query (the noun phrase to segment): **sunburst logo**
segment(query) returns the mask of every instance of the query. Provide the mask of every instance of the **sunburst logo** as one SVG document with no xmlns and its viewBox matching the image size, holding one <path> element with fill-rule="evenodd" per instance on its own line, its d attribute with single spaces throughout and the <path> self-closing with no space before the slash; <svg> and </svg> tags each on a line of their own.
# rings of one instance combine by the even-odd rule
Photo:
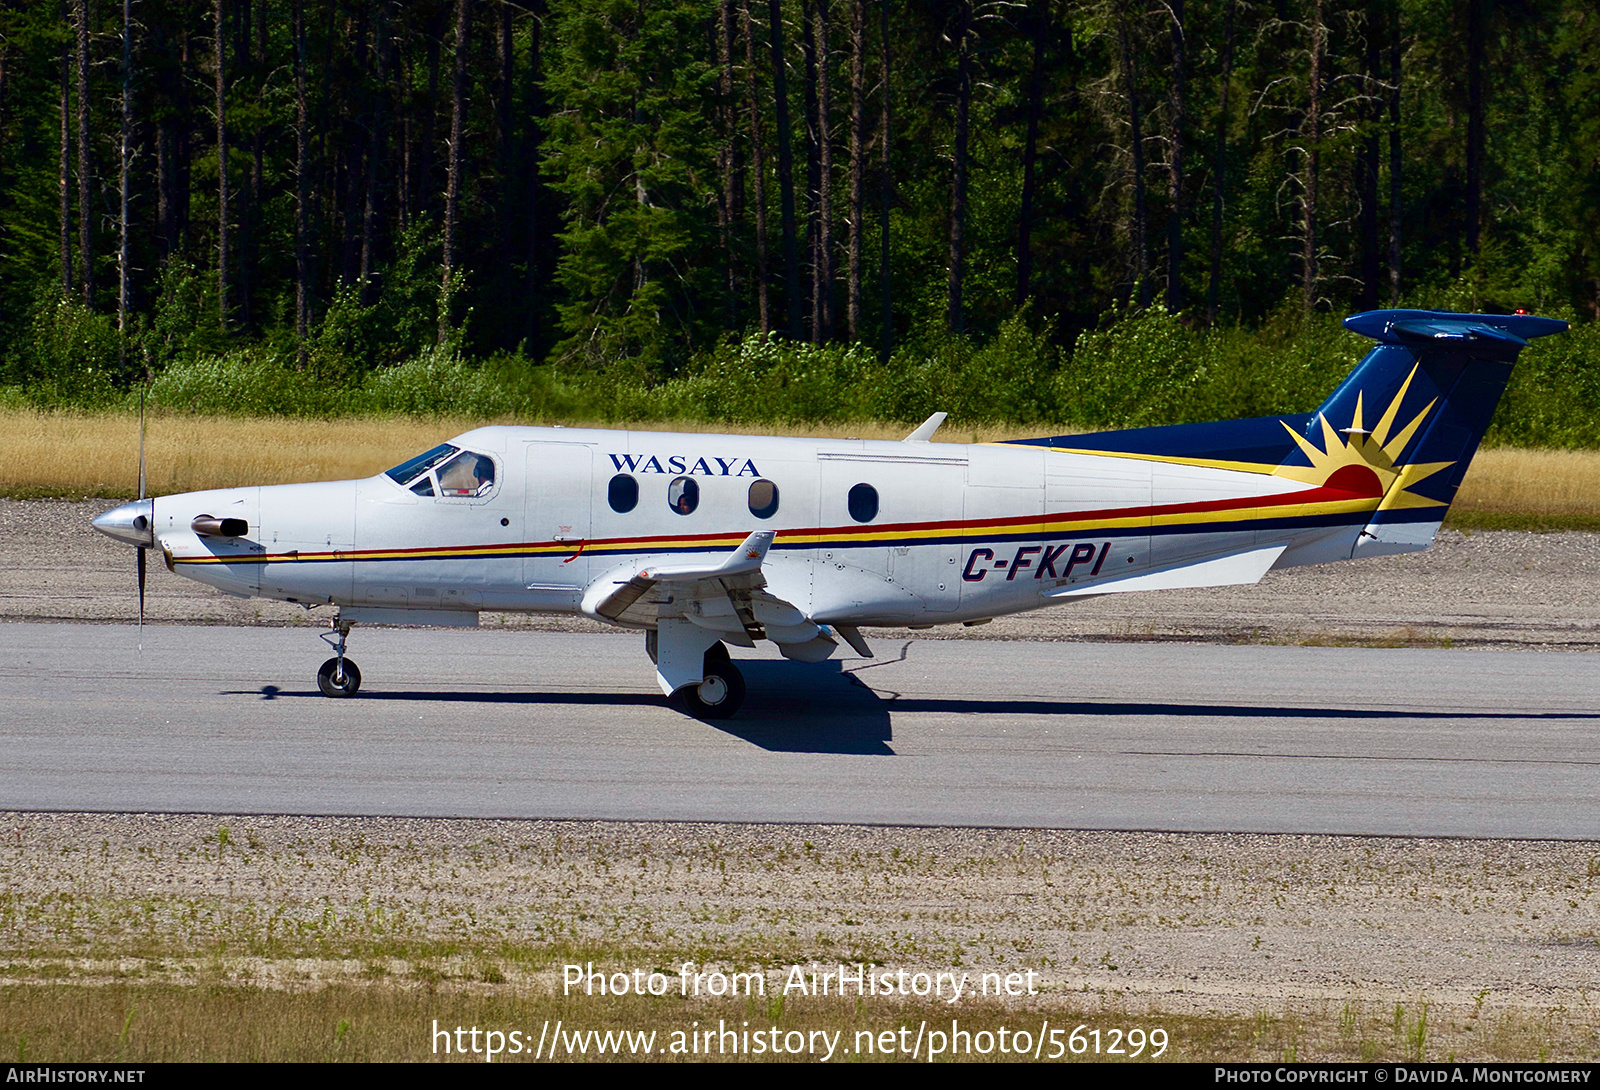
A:
<svg viewBox="0 0 1600 1090">
<path fill-rule="evenodd" d="M 1395 464 L 1438 400 L 1432 399 L 1409 422 L 1397 428 L 1400 409 L 1417 370 L 1415 365 L 1375 426 L 1369 430 L 1364 425 L 1363 392 L 1358 392 L 1350 427 L 1343 429 L 1344 439 L 1323 414 L 1318 415 L 1322 430 L 1323 450 L 1286 424 L 1282 424 L 1311 464 L 1307 466 L 1281 465 L 1273 471 L 1278 476 L 1347 493 L 1353 498 L 1382 498 L 1379 509 L 1447 506 L 1444 502 L 1409 492 L 1409 488 L 1455 463 L 1447 462 Z"/>
</svg>

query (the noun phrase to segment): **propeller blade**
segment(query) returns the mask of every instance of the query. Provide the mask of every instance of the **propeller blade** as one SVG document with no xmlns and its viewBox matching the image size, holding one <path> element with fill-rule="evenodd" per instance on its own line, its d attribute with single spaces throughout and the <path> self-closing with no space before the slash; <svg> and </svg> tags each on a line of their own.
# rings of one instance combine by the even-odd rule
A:
<svg viewBox="0 0 1600 1090">
<path fill-rule="evenodd" d="M 149 382 L 149 375 L 147 370 L 144 383 L 140 390 L 140 429 L 138 483 L 138 499 L 142 501 L 146 498 L 146 398 Z M 142 630 L 145 618 L 147 571 L 147 548 L 139 545 L 136 549 L 136 559 L 139 609 L 138 632 L 138 649 L 142 654 Z"/>
<path fill-rule="evenodd" d="M 140 388 L 140 433 L 138 487 L 138 500 L 146 499 L 146 459 L 145 455 L 146 441 L 146 423 L 145 402 L 148 383 Z"/>
<path fill-rule="evenodd" d="M 145 617 L 145 607 L 147 572 L 147 547 L 140 546 L 136 548 L 137 575 L 139 608 L 139 648 L 142 652 L 142 629 Z"/>
</svg>

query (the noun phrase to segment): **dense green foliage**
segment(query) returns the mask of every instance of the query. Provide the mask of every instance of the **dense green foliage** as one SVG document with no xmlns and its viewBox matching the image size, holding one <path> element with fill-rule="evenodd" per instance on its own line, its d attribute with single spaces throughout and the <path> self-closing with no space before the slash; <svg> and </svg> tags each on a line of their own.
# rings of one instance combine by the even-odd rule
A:
<svg viewBox="0 0 1600 1090">
<path fill-rule="evenodd" d="M 1478 0 L 1151 0 L 936 0 L 530 0 L 526 5 L 465 0 L 136 0 L 126 42 L 120 4 L 23 0 L 0 9 L 0 399 L 79 407 L 124 403 L 145 375 L 157 404 L 210 411 L 306 413 L 375 411 L 791 422 L 870 418 L 914 421 L 939 408 L 961 421 L 1108 427 L 1304 409 L 1317 403 L 1364 347 L 1335 321 L 1350 310 L 1392 304 L 1537 311 L 1587 322 L 1600 315 L 1600 25 L 1592 3 L 1540 0 L 1514 7 Z M 1600 420 L 1595 327 L 1587 324 L 1528 353 L 1495 428 L 1502 440 L 1595 446 Z M 126 115 L 128 214 L 121 210 Z M 118 247 L 127 229 L 125 308 Z"/>
<path fill-rule="evenodd" d="M 886 363 L 860 345 L 794 343 L 774 336 L 722 342 L 669 380 L 642 383 L 636 373 L 536 366 L 513 354 L 470 362 L 451 347 L 429 348 L 400 363 L 363 372 L 331 363 L 300 370 L 292 341 L 174 359 L 158 372 L 147 393 L 156 409 L 214 414 L 331 416 L 356 412 L 522 419 L 531 422 L 578 420 L 618 423 L 672 419 L 706 424 L 797 425 L 865 420 L 916 422 L 939 410 L 949 412 L 956 423 L 1026 425 L 1042 433 L 1054 428 L 1090 429 L 1223 419 L 1315 409 L 1371 343 L 1345 331 L 1333 319 L 1284 307 L 1257 332 L 1192 327 L 1159 307 L 1112 313 L 1102 327 L 1082 333 L 1069 353 L 1016 317 L 983 344 L 945 335 L 899 348 Z M 1525 351 L 1488 438 L 1493 443 L 1531 446 L 1596 447 L 1600 407 L 1600 326 L 1588 323 Z M 51 407 L 133 405 L 138 394 L 81 372 L 72 385 L 34 388 L 26 400 Z M 78 306 L 62 304 L 62 322 L 37 341 L 49 347 L 79 336 L 114 366 L 115 340 Z"/>
</svg>

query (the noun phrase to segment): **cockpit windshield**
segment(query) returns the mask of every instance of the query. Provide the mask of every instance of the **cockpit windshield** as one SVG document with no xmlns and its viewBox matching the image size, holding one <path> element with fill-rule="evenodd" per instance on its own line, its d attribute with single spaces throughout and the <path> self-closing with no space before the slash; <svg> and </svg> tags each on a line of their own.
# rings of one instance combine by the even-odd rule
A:
<svg viewBox="0 0 1600 1090">
<path fill-rule="evenodd" d="M 410 482 L 420 474 L 440 463 L 457 453 L 460 449 L 448 444 L 442 444 L 386 471 L 386 475 L 403 486 Z"/>
</svg>

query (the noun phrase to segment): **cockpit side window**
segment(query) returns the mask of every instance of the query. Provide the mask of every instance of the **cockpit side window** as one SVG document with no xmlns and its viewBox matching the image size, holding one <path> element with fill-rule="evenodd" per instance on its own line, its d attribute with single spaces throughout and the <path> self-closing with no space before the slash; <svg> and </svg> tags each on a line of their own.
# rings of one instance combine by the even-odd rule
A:
<svg viewBox="0 0 1600 1090">
<path fill-rule="evenodd" d="M 445 497 L 477 497 L 485 495 L 494 486 L 495 472 L 493 460 L 487 456 L 467 451 L 461 453 L 437 470 L 440 494 Z"/>
<path fill-rule="evenodd" d="M 386 475 L 402 486 L 412 485 L 420 475 L 457 453 L 461 449 L 449 444 L 442 444 L 386 471 Z"/>
</svg>

